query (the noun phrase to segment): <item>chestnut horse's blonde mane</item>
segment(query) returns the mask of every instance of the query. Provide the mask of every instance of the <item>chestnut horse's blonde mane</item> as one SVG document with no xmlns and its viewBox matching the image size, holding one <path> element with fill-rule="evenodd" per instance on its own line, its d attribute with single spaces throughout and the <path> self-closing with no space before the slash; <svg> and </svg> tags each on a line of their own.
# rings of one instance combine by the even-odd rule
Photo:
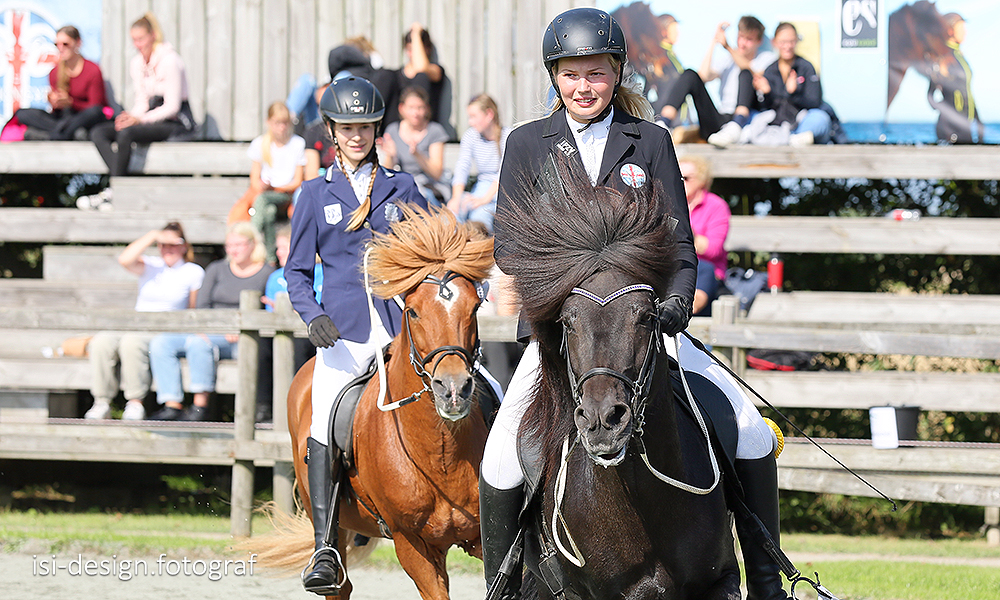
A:
<svg viewBox="0 0 1000 600">
<path fill-rule="evenodd" d="M 493 253 L 493 238 L 488 236 L 481 227 L 470 223 L 459 224 L 450 210 L 433 208 L 428 211 L 411 204 L 401 205 L 402 218 L 388 234 L 376 234 L 370 244 L 371 251 L 368 261 L 368 274 L 373 293 L 382 298 L 387 298 L 412 291 L 428 276 L 445 271 L 452 271 L 473 281 L 482 281 L 488 277 L 494 264 Z"/>
</svg>

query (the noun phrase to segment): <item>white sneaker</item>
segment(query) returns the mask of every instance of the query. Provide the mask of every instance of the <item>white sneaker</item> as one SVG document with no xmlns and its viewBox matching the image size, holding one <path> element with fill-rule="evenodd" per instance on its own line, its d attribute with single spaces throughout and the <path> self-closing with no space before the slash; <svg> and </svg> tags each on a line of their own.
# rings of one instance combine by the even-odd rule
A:
<svg viewBox="0 0 1000 600">
<path fill-rule="evenodd" d="M 145 420 L 146 412 L 142 403 L 134 401 L 128 401 L 122 415 L 122 420 L 136 421 Z"/>
<path fill-rule="evenodd" d="M 112 203 L 113 193 L 111 188 L 107 188 L 96 194 L 87 196 L 82 196 L 78 198 L 76 203 L 78 208 L 82 210 L 95 210 L 108 211 L 113 209 Z"/>
<path fill-rule="evenodd" d="M 708 143 L 718 147 L 726 147 L 736 143 L 740 140 L 742 129 L 740 125 L 733 121 L 729 121 L 721 127 L 719 131 L 709 136 Z"/>
<path fill-rule="evenodd" d="M 802 147 L 809 146 L 814 144 L 814 135 L 811 131 L 807 131 L 800 133 L 791 135 L 789 139 L 789 145 L 793 147 Z"/>
<path fill-rule="evenodd" d="M 93 406 L 85 413 L 84 418 L 90 420 L 99 420 L 110 419 L 111 415 L 111 409 L 109 403 L 105 401 L 95 400 Z"/>
</svg>

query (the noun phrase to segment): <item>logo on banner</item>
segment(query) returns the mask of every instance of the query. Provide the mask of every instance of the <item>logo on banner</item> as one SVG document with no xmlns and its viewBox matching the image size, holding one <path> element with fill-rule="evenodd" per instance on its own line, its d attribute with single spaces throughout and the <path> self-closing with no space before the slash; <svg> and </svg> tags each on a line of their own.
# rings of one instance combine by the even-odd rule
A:
<svg viewBox="0 0 1000 600">
<path fill-rule="evenodd" d="M 633 188 L 639 188 L 646 182 L 646 174 L 642 168 L 637 165 L 631 163 L 627 163 L 620 168 L 620 176 L 623 182 Z"/>
<path fill-rule="evenodd" d="M 877 48 L 878 14 L 878 0 L 841 0 L 841 48 Z"/>
<path fill-rule="evenodd" d="M 56 28 L 46 18 L 31 10 L 13 8 L 0 11 L 0 54 L 4 55 L 6 62 L 0 62 L 0 106 L 4 120 L 9 119 L 18 108 L 35 106 L 42 107 L 46 105 L 49 86 L 48 77 L 50 71 L 58 63 L 58 53 L 54 44 Z"/>
</svg>

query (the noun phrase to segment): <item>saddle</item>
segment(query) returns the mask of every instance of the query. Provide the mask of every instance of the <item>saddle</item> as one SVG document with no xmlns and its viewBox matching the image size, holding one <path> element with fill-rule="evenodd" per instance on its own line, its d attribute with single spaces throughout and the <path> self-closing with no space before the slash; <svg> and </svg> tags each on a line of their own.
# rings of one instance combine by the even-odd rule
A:
<svg viewBox="0 0 1000 600">
<path fill-rule="evenodd" d="M 330 414 L 329 438 L 338 449 L 342 450 L 341 459 L 347 468 L 353 467 L 353 430 L 354 418 L 358 403 L 368 383 L 377 374 L 377 360 L 373 357 L 364 373 L 353 380 L 338 394 Z M 491 428 L 500 405 L 500 399 L 493 388 L 481 373 L 477 370 L 474 375 L 476 392 L 487 429 Z M 384 360 L 387 364 L 391 356 L 387 346 L 383 351 Z"/>
</svg>

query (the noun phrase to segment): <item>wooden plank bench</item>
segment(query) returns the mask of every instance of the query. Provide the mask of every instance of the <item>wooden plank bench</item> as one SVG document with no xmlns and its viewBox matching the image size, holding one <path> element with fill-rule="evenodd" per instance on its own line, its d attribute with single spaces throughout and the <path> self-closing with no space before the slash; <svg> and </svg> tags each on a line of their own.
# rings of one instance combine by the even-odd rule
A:
<svg viewBox="0 0 1000 600">
<path fill-rule="evenodd" d="M 952 180 L 957 179 L 982 180 L 996 178 L 996 165 L 1000 159 L 1000 146 L 917 146 L 872 144 L 820 145 L 805 148 L 750 146 L 737 146 L 721 149 L 705 144 L 685 144 L 678 147 L 678 155 L 702 155 L 710 161 L 716 178 L 776 178 L 780 177 L 835 178 L 866 177 L 872 179 L 903 178 Z M 248 175 L 247 142 L 161 142 L 150 145 L 145 161 L 144 174 L 155 175 Z M 0 145 L 0 173 L 106 173 L 107 169 L 91 142 L 19 142 Z M 458 151 L 458 143 L 446 144 L 445 164 L 453 167 Z"/>
</svg>

